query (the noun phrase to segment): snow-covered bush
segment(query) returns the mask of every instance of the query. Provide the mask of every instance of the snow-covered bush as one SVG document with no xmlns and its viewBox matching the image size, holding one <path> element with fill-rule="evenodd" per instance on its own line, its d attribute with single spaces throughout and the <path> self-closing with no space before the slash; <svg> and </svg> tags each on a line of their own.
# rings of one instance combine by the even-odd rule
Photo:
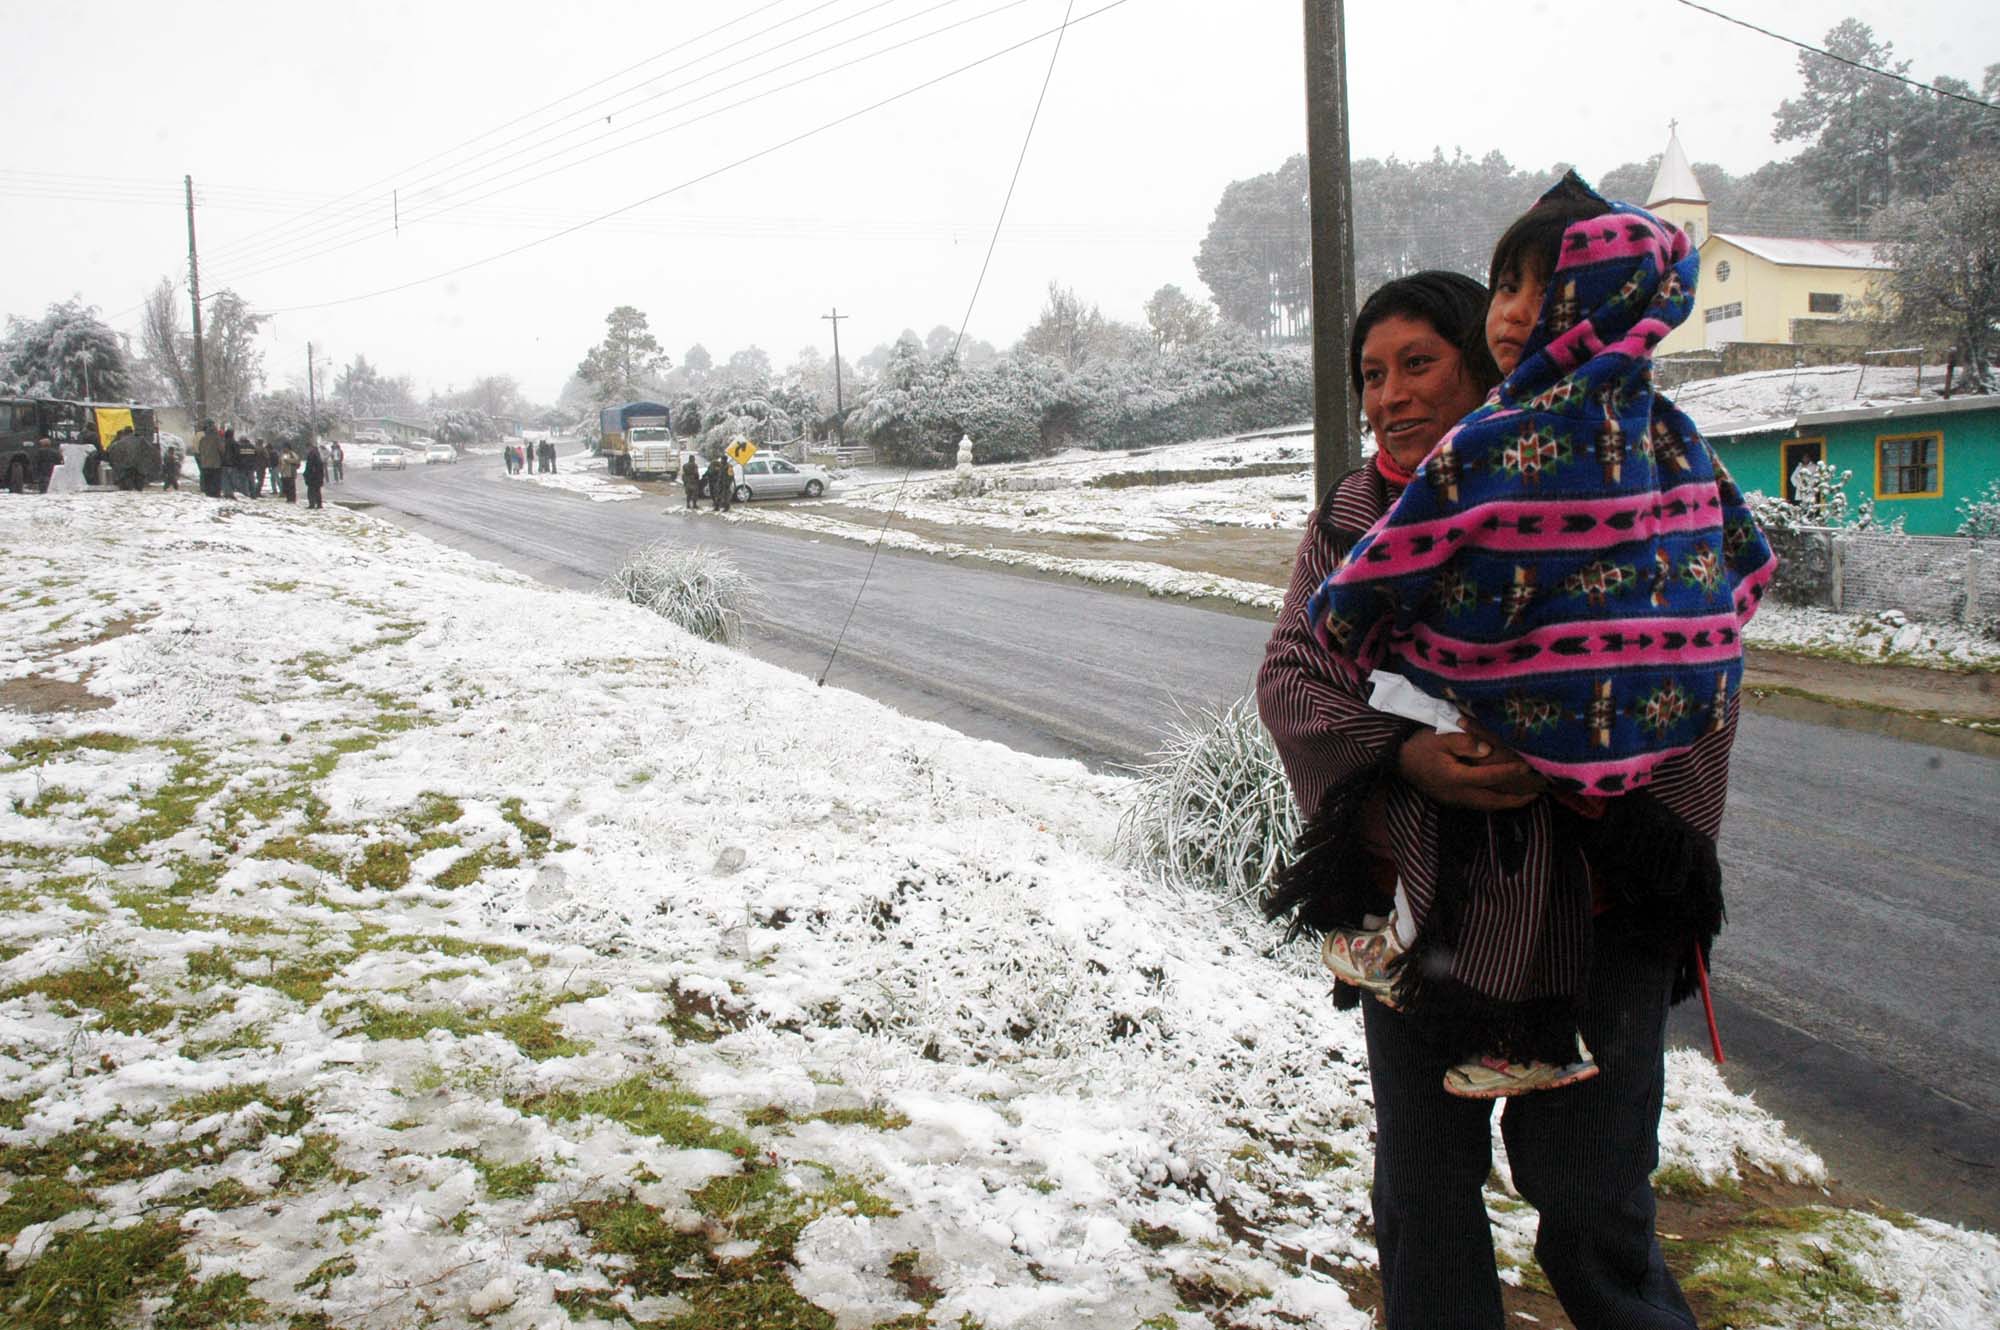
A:
<svg viewBox="0 0 2000 1330">
<path fill-rule="evenodd" d="M 1153 761 L 1136 769 L 1136 791 L 1117 834 L 1120 856 L 1133 867 L 1179 889 L 1206 892 L 1254 905 L 1300 832 L 1300 820 L 1274 746 L 1250 698 L 1242 698 L 1224 708 L 1183 715 L 1169 726 L 1169 740 Z"/>
<path fill-rule="evenodd" d="M 728 557 L 710 549 L 681 547 L 659 540 L 637 550 L 608 579 L 607 592 L 649 609 L 690 633 L 711 642 L 732 643 L 740 636 L 743 611 L 755 600 L 755 585 Z"/>
<path fill-rule="evenodd" d="M 1955 534 L 1982 540 L 2000 539 L 2000 479 L 1990 480 L 1978 498 L 1960 500 L 1958 510 L 1961 520 Z"/>
</svg>

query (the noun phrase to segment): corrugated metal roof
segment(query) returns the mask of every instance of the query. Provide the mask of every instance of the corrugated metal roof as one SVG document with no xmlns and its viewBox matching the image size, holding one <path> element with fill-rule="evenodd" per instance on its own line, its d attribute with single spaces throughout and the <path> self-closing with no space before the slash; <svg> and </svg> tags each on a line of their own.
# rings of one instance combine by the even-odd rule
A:
<svg viewBox="0 0 2000 1330">
<path fill-rule="evenodd" d="M 1768 237 L 1717 232 L 1711 238 L 1733 244 L 1758 257 L 1779 265 L 1878 270 L 1886 270 L 1893 267 L 1880 247 L 1870 242 L 1817 239 Z"/>
<path fill-rule="evenodd" d="M 1670 138 L 1650 190 L 1646 204 L 1649 208 L 1660 202 L 1675 201 L 1704 203 L 1708 202 L 1674 130 L 1670 129 Z"/>
<path fill-rule="evenodd" d="M 1704 436 L 1711 439 L 1808 429 L 1831 424 L 1865 420 L 1884 420 L 1923 415 L 1940 415 L 2000 409 L 2000 395 L 1972 395 L 1945 399 L 1933 398 L 1885 403 L 1865 403 L 1852 408 L 1808 413 L 1759 421 L 1736 421 L 1701 430 Z"/>
</svg>

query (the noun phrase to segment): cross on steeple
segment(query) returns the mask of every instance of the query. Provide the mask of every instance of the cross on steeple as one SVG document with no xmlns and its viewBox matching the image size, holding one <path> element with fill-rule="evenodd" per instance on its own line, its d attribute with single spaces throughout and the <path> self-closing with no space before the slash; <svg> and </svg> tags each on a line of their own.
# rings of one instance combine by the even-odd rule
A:
<svg viewBox="0 0 2000 1330">
<path fill-rule="evenodd" d="M 1669 121 L 1670 133 L 1677 132 L 1678 122 L 1677 118 L 1674 118 Z"/>
</svg>

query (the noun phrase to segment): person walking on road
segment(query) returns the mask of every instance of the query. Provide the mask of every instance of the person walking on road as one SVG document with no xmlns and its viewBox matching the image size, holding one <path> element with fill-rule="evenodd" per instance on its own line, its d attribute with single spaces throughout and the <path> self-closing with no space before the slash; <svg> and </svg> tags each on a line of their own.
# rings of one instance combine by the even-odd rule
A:
<svg viewBox="0 0 2000 1330">
<path fill-rule="evenodd" d="M 162 450 L 162 478 L 163 488 L 178 491 L 183 457 L 182 445 L 177 441 L 167 443 Z"/>
<path fill-rule="evenodd" d="M 680 477 L 684 489 L 686 510 L 698 512 L 698 502 L 701 485 L 701 473 L 697 458 L 692 452 L 685 457 Z"/>
<path fill-rule="evenodd" d="M 339 440 L 335 440 L 330 443 L 329 455 L 331 479 L 336 485 L 344 480 L 344 450 Z"/>
<path fill-rule="evenodd" d="M 307 496 L 307 509 L 322 509 L 322 489 L 326 479 L 327 469 L 326 458 L 321 446 L 311 445 L 303 461 L 303 472 Z"/>
</svg>

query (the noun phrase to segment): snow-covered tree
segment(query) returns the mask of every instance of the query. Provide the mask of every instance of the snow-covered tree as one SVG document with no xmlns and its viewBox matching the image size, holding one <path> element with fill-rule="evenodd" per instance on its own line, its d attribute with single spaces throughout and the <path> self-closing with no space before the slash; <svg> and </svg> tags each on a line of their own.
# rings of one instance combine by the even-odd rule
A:
<svg viewBox="0 0 2000 1330">
<path fill-rule="evenodd" d="M 340 403 L 323 398 L 317 401 L 317 414 L 309 409 L 307 395 L 293 388 L 283 388 L 256 395 L 243 404 L 240 413 L 252 434 L 267 441 L 302 447 L 314 436 L 322 437 L 352 421 L 352 414 Z"/>
<path fill-rule="evenodd" d="M 331 392 L 333 398 L 358 417 L 390 417 L 413 419 L 421 414 L 410 376 L 386 376 L 358 353 L 352 362 L 337 373 Z"/>
<path fill-rule="evenodd" d="M 672 364 L 649 329 L 646 314 L 631 305 L 620 305 L 607 314 L 605 341 L 591 348 L 578 367 L 577 374 L 591 387 L 595 404 L 604 405 L 644 398 L 660 389 L 657 380 Z"/>
<path fill-rule="evenodd" d="M 108 401 L 128 400 L 132 389 L 123 340 L 99 317 L 97 308 L 75 299 L 53 303 L 39 320 L 9 316 L 4 337 L 0 339 L 0 377 L 17 392 L 66 398 Z"/>
<path fill-rule="evenodd" d="M 1957 530 L 1957 535 L 1986 540 L 2000 539 L 2000 480 L 1990 480 L 1978 498 L 1961 500 L 1957 506 L 1961 520 Z"/>
<path fill-rule="evenodd" d="M 203 347 L 207 415 L 222 422 L 238 417 L 263 382 L 263 357 L 256 338 L 267 318 L 254 313 L 240 296 L 226 288 L 205 301 Z M 183 323 L 184 307 L 171 280 L 164 277 L 146 301 L 141 326 L 141 344 L 146 361 L 169 388 L 173 403 L 191 413 L 196 410 L 196 384 L 191 326 Z"/>
<path fill-rule="evenodd" d="M 1164 351 L 1178 350 L 1198 342 L 1214 325 L 1214 316 L 1210 306 L 1193 301 L 1177 284 L 1162 285 L 1147 302 L 1145 309 L 1156 347 Z"/>
<path fill-rule="evenodd" d="M 1994 360 L 2000 353 L 2000 154 L 1966 162 L 1942 192 L 1930 199 L 1903 204 L 1878 217 L 1874 231 L 1887 248 L 1894 267 L 1882 284 L 1889 317 L 1899 325 L 1949 338 L 1956 351 L 1963 387 L 1976 392 L 1992 392 L 1996 383 Z"/>
<path fill-rule="evenodd" d="M 759 347 L 753 345 L 733 353 L 716 376 L 733 388 L 760 390 L 770 381 L 772 369 L 770 355 Z"/>
<path fill-rule="evenodd" d="M 498 423 L 484 412 L 472 407 L 456 406 L 442 408 L 432 413 L 430 420 L 430 432 L 441 442 L 459 445 L 495 440 L 502 436 Z"/>
</svg>

